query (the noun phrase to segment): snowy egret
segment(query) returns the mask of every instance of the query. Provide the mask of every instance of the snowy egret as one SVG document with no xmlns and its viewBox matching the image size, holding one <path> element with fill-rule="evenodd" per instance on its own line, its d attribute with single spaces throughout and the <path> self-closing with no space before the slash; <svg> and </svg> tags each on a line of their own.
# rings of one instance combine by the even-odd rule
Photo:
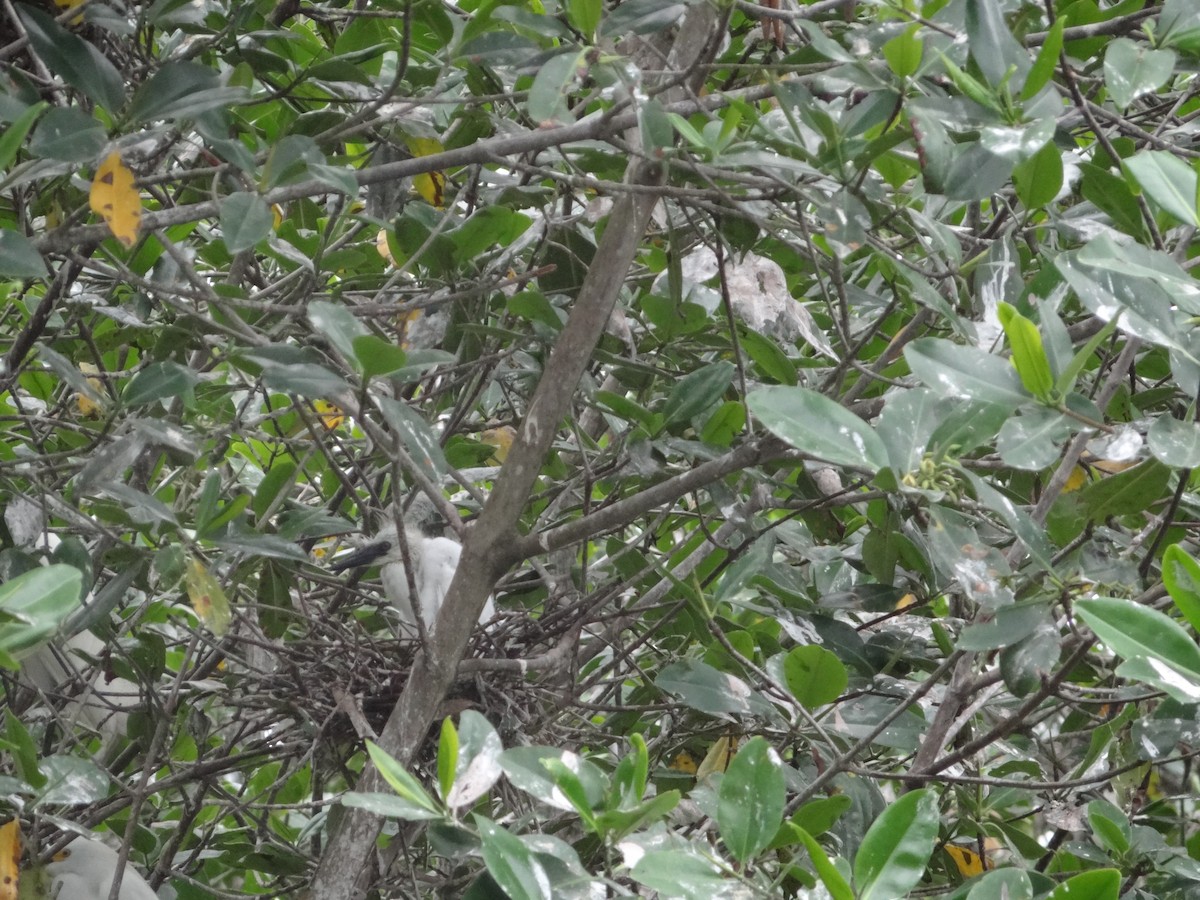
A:
<svg viewBox="0 0 1200 900">
<path fill-rule="evenodd" d="M 117 873 L 119 860 L 118 853 L 99 840 L 79 836 L 56 855 L 46 866 L 50 879 L 50 896 L 59 900 L 107 900 Z M 122 870 L 117 900 L 158 900 L 157 896 L 145 879 L 128 863 Z"/>
</svg>

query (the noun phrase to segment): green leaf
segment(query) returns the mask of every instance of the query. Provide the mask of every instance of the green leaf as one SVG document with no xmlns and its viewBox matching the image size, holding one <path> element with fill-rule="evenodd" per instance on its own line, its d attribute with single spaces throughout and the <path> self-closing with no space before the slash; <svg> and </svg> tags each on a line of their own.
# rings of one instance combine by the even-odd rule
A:
<svg viewBox="0 0 1200 900">
<path fill-rule="evenodd" d="M 210 109 L 230 107 L 241 100 L 245 93 L 242 88 L 222 86 L 217 74 L 212 68 L 191 61 L 173 61 L 164 64 L 134 92 L 130 105 L 129 116 L 134 123 L 147 123 L 157 119 L 173 120 L 193 118 Z"/>
<path fill-rule="evenodd" d="M 1106 597 L 1076 601 L 1075 607 L 1080 617 L 1110 650 L 1127 659 L 1142 657 L 1160 660 L 1200 678 L 1200 648 L 1181 626 L 1161 612 L 1126 599 Z"/>
<path fill-rule="evenodd" d="M 487 719 L 473 710 L 466 710 L 461 714 L 457 738 L 459 743 L 452 782 L 454 787 L 444 794 L 448 806 L 455 809 L 472 804 L 489 791 L 503 773 L 499 760 L 503 749 L 500 737 Z"/>
<path fill-rule="evenodd" d="M 808 831 L 801 826 L 797 826 L 800 839 L 805 846 L 818 876 L 824 885 L 832 900 L 854 900 L 854 892 L 841 873 L 829 858 L 822 847 Z"/>
<path fill-rule="evenodd" d="M 882 50 L 884 57 L 895 75 L 900 78 L 906 78 L 915 74 L 920 66 L 923 48 L 923 41 L 919 33 L 921 27 L 915 23 L 884 44 Z"/>
<path fill-rule="evenodd" d="M 398 346 L 373 334 L 368 334 L 355 337 L 352 343 L 354 359 L 363 375 L 368 378 L 390 374 L 402 369 L 408 364 L 408 354 Z"/>
<path fill-rule="evenodd" d="M 0 135 L 0 172 L 7 170 L 17 156 L 27 134 L 37 119 L 49 106 L 47 102 L 41 101 L 29 106 L 15 119 L 7 125 Z"/>
<path fill-rule="evenodd" d="M 801 806 L 789 821 L 813 836 L 818 836 L 829 830 L 853 805 L 853 801 L 850 797 L 840 794 L 811 800 Z"/>
<path fill-rule="evenodd" d="M 544 868 L 532 851 L 517 837 L 483 816 L 477 815 L 473 817 L 482 841 L 482 854 L 489 873 L 500 887 L 511 900 L 552 900 L 551 883 Z"/>
<path fill-rule="evenodd" d="M 1017 164 L 1014 168 L 1012 176 L 1017 195 L 1026 208 L 1033 209 L 1047 205 L 1056 198 L 1062 188 L 1064 176 L 1062 153 L 1054 143 L 1047 143 L 1031 157 Z"/>
<path fill-rule="evenodd" d="M 858 900 L 895 900 L 906 895 L 921 880 L 936 843 L 939 823 L 937 795 L 929 788 L 907 793 L 889 806 L 871 825 L 855 856 L 853 870 Z"/>
<path fill-rule="evenodd" d="M 978 349 L 957 344 L 938 338 L 921 338 L 905 347 L 904 355 L 912 371 L 933 390 L 943 396 L 963 398 L 1013 408 L 1028 402 L 1031 398 L 1025 391 L 1015 370 L 1007 361 Z"/>
<path fill-rule="evenodd" d="M 600 23 L 603 11 L 603 5 L 602 0 L 567 0 L 566 8 L 569 22 L 588 40 L 594 40 Z"/>
<path fill-rule="evenodd" d="M 1163 581 L 1174 603 L 1194 630 L 1200 633 L 1200 564 L 1178 544 L 1171 544 L 1163 554 L 1162 567 Z"/>
<path fill-rule="evenodd" d="M 507 247 L 527 230 L 532 223 L 530 217 L 507 208 L 498 206 L 490 206 L 476 211 L 466 222 L 448 234 L 456 249 L 457 258 L 462 261 L 474 261 L 493 246 Z"/>
<path fill-rule="evenodd" d="M 1115 869 L 1096 869 L 1072 876 L 1045 896 L 1044 900 L 1120 900 L 1121 873 Z"/>
<path fill-rule="evenodd" d="M 20 232 L 3 227 L 0 231 L 0 276 L 12 278 L 45 278 L 50 274 L 44 260 L 32 242 Z"/>
<path fill-rule="evenodd" d="M 1088 804 L 1087 811 L 1088 821 L 1098 844 L 1107 851 L 1118 856 L 1124 855 L 1130 850 L 1132 834 L 1129 821 L 1121 811 L 1105 800 L 1095 800 Z"/>
<path fill-rule="evenodd" d="M 1197 173 L 1191 166 L 1168 151 L 1147 150 L 1125 160 L 1122 164 L 1124 169 L 1137 181 L 1144 193 L 1160 207 L 1185 224 L 1195 226 L 1200 225 L 1200 216 L 1197 211 Z"/>
<path fill-rule="evenodd" d="M 957 649 L 975 651 L 999 649 L 1013 645 L 1032 634 L 1048 618 L 1045 603 L 1041 601 L 1029 601 L 998 608 L 990 620 L 972 624 L 963 629 L 956 644 Z"/>
<path fill-rule="evenodd" d="M 424 821 L 437 821 L 445 818 L 445 814 L 439 811 L 431 810 L 421 805 L 391 794 L 367 792 L 346 792 L 340 796 L 340 802 L 346 806 L 363 809 L 380 816 L 415 822 Z"/>
<path fill-rule="evenodd" d="M 1148 459 L 1134 467 L 1094 482 L 1082 490 L 1079 495 L 1090 518 L 1097 521 L 1113 516 L 1137 514 L 1146 510 L 1156 501 L 1165 497 L 1168 491 L 1171 470 L 1156 459 Z"/>
<path fill-rule="evenodd" d="M 444 814 L 438 805 L 417 780 L 393 757 L 369 739 L 366 743 L 369 756 L 382 777 L 401 799 L 427 812 L 440 816 Z"/>
<path fill-rule="evenodd" d="M 315 301 L 308 305 L 308 318 L 316 333 L 320 334 L 332 343 L 347 361 L 355 361 L 354 342 L 355 338 L 369 334 L 366 327 L 348 310 L 343 306 L 324 301 Z"/>
<path fill-rule="evenodd" d="M 82 576 L 79 570 L 69 565 L 57 564 L 37 568 L 9 580 L 0 586 L 0 651 L 17 657 L 43 643 L 55 634 L 67 617 L 79 607 L 81 599 Z"/>
<path fill-rule="evenodd" d="M 717 821 L 722 838 L 732 854 L 740 862 L 747 862 L 759 854 L 773 839 L 782 822 L 785 803 L 785 784 L 781 761 L 775 750 L 760 736 L 755 736 L 737 752 L 720 783 L 718 794 Z"/>
<path fill-rule="evenodd" d="M 529 116 L 537 125 L 571 122 L 571 116 L 566 100 L 576 80 L 583 55 L 582 51 L 575 50 L 552 57 L 542 65 L 534 79 L 529 91 L 526 107 Z"/>
<path fill-rule="evenodd" d="M 453 787 L 459 754 L 459 745 L 457 731 L 450 716 L 442 721 L 441 732 L 438 743 L 437 766 L 438 784 L 441 798 L 445 801 Z"/>
<path fill-rule="evenodd" d="M 1012 868 L 1004 868 L 983 874 L 972 886 L 965 900 L 1033 900 L 1035 893 L 1028 873 L 1022 869 Z M 1064 20 L 1060 16 L 1059 23 Z"/>
<path fill-rule="evenodd" d="M 134 376 L 126 386 L 122 394 L 122 402 L 128 406 L 146 405 L 161 400 L 183 396 L 189 403 L 195 386 L 201 378 L 194 370 L 174 362 L 166 361 L 148 365 Z"/>
<path fill-rule="evenodd" d="M 1048 33 L 1023 85 L 1020 96 L 1023 101 L 1031 100 L 1049 83 L 1059 63 L 1059 55 L 1063 45 L 1063 32 L 1066 22 L 1066 16 L 1058 16 Z"/>
<path fill-rule="evenodd" d="M 440 483 L 448 471 L 449 467 L 437 436 L 427 422 L 405 403 L 381 397 L 378 402 L 386 420 L 418 467 L 422 469 L 427 476 Z"/>
<path fill-rule="evenodd" d="M 113 114 L 118 112 L 124 104 L 124 78 L 108 59 L 94 46 L 61 26 L 42 10 L 20 3 L 16 8 L 34 51 L 53 73 Z"/>
<path fill-rule="evenodd" d="M 1153 49 L 1145 43 L 1135 41 L 1126 37 L 1117 37 L 1109 42 L 1105 51 L 1103 69 L 1105 82 L 1113 102 L 1120 108 L 1128 107 L 1138 97 L 1158 90 L 1173 74 L 1176 62 L 1176 53 L 1171 50 Z"/>
<path fill-rule="evenodd" d="M 676 382 L 664 405 L 662 412 L 665 428 L 687 425 L 692 419 L 716 404 L 732 382 L 736 369 L 732 362 L 724 360 L 698 368 Z"/>
<path fill-rule="evenodd" d="M 1200 467 L 1200 423 L 1193 421 L 1181 421 L 1163 412 L 1155 418 L 1147 434 L 1148 442 L 1151 451 L 1157 459 L 1166 465 L 1178 468 L 1193 468 Z"/>
<path fill-rule="evenodd" d="M 747 406 L 764 427 L 797 449 L 832 463 L 862 468 L 875 472 L 888 465 L 887 450 L 881 439 L 867 423 L 834 401 L 815 391 L 803 387 L 771 386 L 752 392 L 747 398 Z"/>
<path fill-rule="evenodd" d="M 238 192 L 230 195 L 221 202 L 221 234 L 227 248 L 232 253 L 238 253 L 252 248 L 271 233 L 274 217 L 270 207 L 258 194 L 250 192 Z"/>
<path fill-rule="evenodd" d="M 807 708 L 812 709 L 832 702 L 841 696 L 848 683 L 848 674 L 845 666 L 834 653 L 818 645 L 805 645 L 791 649 L 784 658 L 783 667 L 787 687 L 797 701 Z"/>
<path fill-rule="evenodd" d="M 1060 453 L 1059 446 L 1070 436 L 1070 419 L 1056 410 L 1036 406 L 1013 416 L 1004 423 L 997 437 L 996 448 L 1006 464 L 1018 468 L 1037 471 L 1052 465 Z"/>
<path fill-rule="evenodd" d="M 1040 334 L 1035 324 L 1005 301 L 998 304 L 998 317 L 1008 339 L 1012 354 L 1012 361 L 1026 389 L 1041 400 L 1048 399 L 1054 387 L 1054 380 Z"/>
<path fill-rule="evenodd" d="M 714 716 L 763 714 L 769 711 L 769 705 L 742 680 L 732 675 L 722 672 L 703 662 L 689 659 L 676 662 L 664 668 L 655 679 L 655 685 L 661 690 L 678 695 L 685 704 L 701 712 Z"/>
<path fill-rule="evenodd" d="M 42 118 L 29 143 L 29 153 L 38 157 L 76 163 L 90 161 L 100 155 L 107 142 L 107 134 L 101 123 L 78 108 L 53 108 Z"/>
</svg>

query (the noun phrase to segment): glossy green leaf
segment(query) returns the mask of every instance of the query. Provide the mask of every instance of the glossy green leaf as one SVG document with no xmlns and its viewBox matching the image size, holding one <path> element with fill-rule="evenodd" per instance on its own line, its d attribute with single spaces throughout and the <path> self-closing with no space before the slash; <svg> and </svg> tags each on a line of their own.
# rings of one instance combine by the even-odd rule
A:
<svg viewBox="0 0 1200 900">
<path fill-rule="evenodd" d="M 821 846 L 808 831 L 797 825 L 800 838 L 808 851 L 810 859 L 819 877 L 833 900 L 854 900 L 854 892 L 841 873 L 829 858 Z"/>
<path fill-rule="evenodd" d="M 1070 435 L 1070 420 L 1057 410 L 1037 407 L 1025 410 L 1006 421 L 998 434 L 996 447 L 1005 463 L 1016 468 L 1031 470 L 1041 470 L 1053 464 L 1061 452 L 1061 445 Z"/>
<path fill-rule="evenodd" d="M 783 667 L 788 689 L 796 700 L 807 708 L 813 709 L 836 700 L 846 688 L 848 681 L 848 674 L 845 666 L 834 653 L 818 645 L 808 645 L 792 648 L 784 658 Z"/>
<path fill-rule="evenodd" d="M 1013 171 L 1013 181 L 1018 197 L 1026 208 L 1033 209 L 1050 204 L 1058 195 L 1064 183 L 1064 170 L 1061 150 L 1052 143 L 1048 143 L 1034 154 L 1016 165 Z"/>
<path fill-rule="evenodd" d="M 194 388 L 200 381 L 199 374 L 191 369 L 173 362 L 160 362 L 150 364 L 135 375 L 122 392 L 122 402 L 130 407 L 144 405 L 167 399 L 178 397 L 190 398 Z"/>
<path fill-rule="evenodd" d="M 876 471 L 888 465 L 887 450 L 880 438 L 869 425 L 836 402 L 810 389 L 800 387 L 774 386 L 753 391 L 747 398 L 747 406 L 764 427 L 799 450 L 830 462 Z"/>
<path fill-rule="evenodd" d="M 1046 895 L 1045 900 L 1116 900 L 1120 897 L 1121 873 L 1115 869 L 1096 869 L 1074 875 Z"/>
<path fill-rule="evenodd" d="M 1035 893 L 1028 873 L 1020 868 L 1002 868 L 984 874 L 974 883 L 965 900 L 1033 900 Z"/>
<path fill-rule="evenodd" d="M 369 755 L 379 773 L 401 799 L 427 812 L 441 814 L 441 810 L 433 798 L 427 793 L 418 780 L 405 769 L 395 758 L 371 741 L 367 741 L 366 744 Z"/>
<path fill-rule="evenodd" d="M 1200 647 L 1175 621 L 1158 611 L 1126 599 L 1101 597 L 1077 601 L 1075 608 L 1079 616 L 1112 651 L 1125 658 L 1144 657 L 1161 660 L 1200 679 Z"/>
<path fill-rule="evenodd" d="M 1197 173 L 1191 166 L 1168 151 L 1147 150 L 1123 161 L 1123 165 L 1127 171 L 1137 182 L 1145 194 L 1160 207 L 1185 224 L 1195 226 L 1200 224 L 1200 214 L 1197 209 Z"/>
<path fill-rule="evenodd" d="M 1007 337 L 1012 354 L 1012 360 L 1025 388 L 1034 396 L 1044 400 L 1050 396 L 1054 386 L 1053 374 L 1036 325 L 1008 303 L 1002 302 L 998 306 L 998 316 Z"/>
<path fill-rule="evenodd" d="M 16 158 L 28 133 L 41 114 L 48 108 L 49 104 L 43 101 L 29 105 L 18 117 L 8 124 L 0 135 L 0 172 L 6 171 Z"/>
<path fill-rule="evenodd" d="M 1194 630 L 1200 633 L 1200 564 L 1178 544 L 1172 544 L 1164 551 L 1162 563 L 1163 581 L 1174 603 Z"/>
<path fill-rule="evenodd" d="M 1059 63 L 1059 56 L 1063 43 L 1063 32 L 1067 19 L 1063 16 L 1058 16 L 1047 34 L 1021 89 L 1021 100 L 1026 101 L 1031 100 L 1049 83 Z"/>
<path fill-rule="evenodd" d="M 28 144 L 30 154 L 39 157 L 76 163 L 91 162 L 101 154 L 108 140 L 105 127 L 93 117 L 74 107 L 50 109 L 41 119 Z"/>
<path fill-rule="evenodd" d="M 909 27 L 883 45 L 882 52 L 889 66 L 897 77 L 906 78 L 915 74 L 920 66 L 923 48 L 923 41 L 919 33 L 919 26 L 915 25 Z"/>
<path fill-rule="evenodd" d="M 886 808 L 872 824 L 859 847 L 853 862 L 854 882 L 859 900 L 895 900 L 906 895 L 921 880 L 936 844 L 939 823 L 937 795 L 930 788 L 908 792 Z"/>
<path fill-rule="evenodd" d="M 3 228 L 0 232 L 0 276 L 12 278 L 43 278 L 49 275 L 49 271 L 44 260 L 31 240 L 24 235 L 14 230 Z"/>
<path fill-rule="evenodd" d="M 553 900 L 550 881 L 541 863 L 521 839 L 483 816 L 475 815 L 473 819 L 482 840 L 482 854 L 489 873 L 496 882 L 511 900 Z"/>
<path fill-rule="evenodd" d="M 109 60 L 95 46 L 62 27 L 43 11 L 22 3 L 15 8 L 34 51 L 53 73 L 113 114 L 117 113 L 125 103 L 124 78 Z"/>
<path fill-rule="evenodd" d="M 718 794 L 717 821 L 723 841 L 737 860 L 746 862 L 758 855 L 773 839 L 782 822 L 785 802 L 785 784 L 781 761 L 776 751 L 760 736 L 755 736 L 738 750 L 720 783 Z"/>
<path fill-rule="evenodd" d="M 577 75 L 582 53 L 578 51 L 572 51 L 552 57 L 541 66 L 529 91 L 526 107 L 530 117 L 535 123 L 544 124 L 562 123 L 570 120 L 570 113 L 566 101 Z"/>
<path fill-rule="evenodd" d="M 975 348 L 956 344 L 939 338 L 922 338 L 905 347 L 904 355 L 914 374 L 933 390 L 943 396 L 969 399 L 1012 408 L 1028 402 L 1032 399 L 1024 389 L 1016 372 L 1008 361 Z"/>
<path fill-rule="evenodd" d="M 1162 414 L 1155 419 L 1147 434 L 1148 444 L 1151 451 L 1157 459 L 1166 465 L 1178 468 L 1193 468 L 1200 467 L 1200 423 L 1193 421 L 1182 421 L 1167 414 Z"/>
<path fill-rule="evenodd" d="M 230 253 L 238 253 L 252 248 L 271 233 L 274 217 L 270 208 L 258 194 L 249 192 L 238 192 L 230 195 L 221 201 L 221 235 Z"/>
<path fill-rule="evenodd" d="M 687 424 L 696 416 L 717 404 L 732 382 L 736 369 L 733 363 L 723 360 L 697 369 L 677 381 L 669 394 L 662 411 L 665 428 Z"/>
<path fill-rule="evenodd" d="M 1105 53 L 1103 67 L 1105 83 L 1112 100 L 1118 107 L 1125 108 L 1141 95 L 1157 91 L 1172 75 L 1176 61 L 1176 53 L 1171 50 L 1154 49 L 1146 44 L 1124 37 L 1118 37 L 1108 43 Z"/>
<path fill-rule="evenodd" d="M 438 786 L 440 795 L 445 801 L 454 785 L 459 756 L 459 744 L 457 731 L 451 718 L 447 717 L 442 722 L 441 731 L 438 742 L 437 765 Z"/>
<path fill-rule="evenodd" d="M 408 354 L 400 347 L 373 334 L 356 336 L 352 343 L 355 361 L 363 375 L 368 378 L 391 374 L 404 368 L 408 361 Z"/>
<path fill-rule="evenodd" d="M 454 770 L 451 789 L 443 793 L 447 804 L 454 810 L 474 803 L 491 789 L 503 772 L 499 761 L 503 748 L 500 738 L 495 729 L 485 717 L 473 710 L 465 710 L 460 717 L 460 724 L 457 732 L 458 748 L 453 760 Z M 442 763 L 439 755 L 439 776 Z"/>
</svg>

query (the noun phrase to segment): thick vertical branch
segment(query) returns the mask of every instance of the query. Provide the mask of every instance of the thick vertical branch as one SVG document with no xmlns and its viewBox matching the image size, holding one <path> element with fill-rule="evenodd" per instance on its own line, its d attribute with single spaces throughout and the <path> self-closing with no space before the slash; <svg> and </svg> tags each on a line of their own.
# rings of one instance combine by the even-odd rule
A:
<svg viewBox="0 0 1200 900">
<path fill-rule="evenodd" d="M 484 604 L 499 577 L 518 559 L 515 549 L 519 518 L 551 444 L 571 406 L 576 387 L 606 326 L 658 199 L 653 192 L 636 191 L 617 197 L 601 240 L 570 317 L 554 347 L 496 486 L 476 523 L 466 534 L 462 556 L 429 644 L 417 656 L 403 692 L 380 736 L 380 746 L 402 762 L 409 762 L 418 746 L 424 741 L 437 710 L 449 688 Z M 379 817 L 360 809 L 349 809 L 331 836 L 309 891 L 313 900 L 350 900 L 360 894 L 358 885 L 383 822 Z M 686 16 L 671 54 L 679 75 L 692 75 L 715 48 L 716 13 L 707 4 L 698 4 Z M 635 159 L 628 169 L 626 183 L 643 186 L 661 181 L 660 165 Z M 362 792 L 387 789 L 377 771 L 369 766 L 356 788 Z"/>
</svg>

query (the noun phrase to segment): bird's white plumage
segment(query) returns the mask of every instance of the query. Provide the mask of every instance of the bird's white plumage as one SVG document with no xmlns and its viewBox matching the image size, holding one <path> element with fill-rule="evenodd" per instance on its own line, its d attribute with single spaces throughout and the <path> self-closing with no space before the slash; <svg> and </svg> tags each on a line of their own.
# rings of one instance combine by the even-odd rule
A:
<svg viewBox="0 0 1200 900">
<path fill-rule="evenodd" d="M 86 629 L 61 641 L 46 643 L 21 660 L 22 677 L 29 684 L 48 694 L 65 693 L 74 698 L 64 712 L 66 717 L 98 731 L 107 739 L 125 734 L 129 713 L 142 705 L 141 693 L 137 684 L 120 677 L 110 678 L 98 667 L 87 665 L 85 657 L 100 659 L 107 650 L 106 643 Z"/>
<path fill-rule="evenodd" d="M 421 617 L 426 627 L 431 633 L 461 558 L 462 548 L 456 541 L 445 537 L 427 537 L 411 526 L 405 532 L 409 555 L 413 565 L 413 582 L 416 589 Z M 399 614 L 403 622 L 415 633 L 416 620 L 403 555 L 394 524 L 383 527 L 375 539 L 390 546 L 380 558 L 381 575 L 386 595 Z M 493 600 L 488 597 L 479 620 L 482 624 L 493 618 L 495 613 Z"/>
<path fill-rule="evenodd" d="M 107 900 L 116 874 L 119 857 L 116 851 L 98 840 L 82 837 L 77 837 L 46 866 L 50 876 L 50 897 L 59 900 Z M 158 900 L 157 896 L 146 881 L 131 865 L 127 864 L 123 870 L 117 900 Z"/>
</svg>

